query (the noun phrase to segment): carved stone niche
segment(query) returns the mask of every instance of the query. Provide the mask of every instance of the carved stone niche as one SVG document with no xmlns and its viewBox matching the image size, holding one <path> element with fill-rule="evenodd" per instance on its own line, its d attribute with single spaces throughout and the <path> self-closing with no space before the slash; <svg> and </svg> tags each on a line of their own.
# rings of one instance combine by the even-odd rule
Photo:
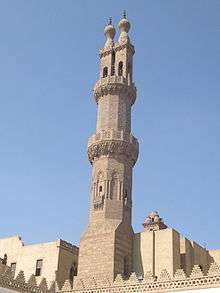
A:
<svg viewBox="0 0 220 293">
<path fill-rule="evenodd" d="M 104 197 L 103 195 L 101 196 L 96 196 L 98 197 L 94 198 L 93 203 L 94 209 L 97 210 L 103 209 L 104 203 Z"/>
</svg>

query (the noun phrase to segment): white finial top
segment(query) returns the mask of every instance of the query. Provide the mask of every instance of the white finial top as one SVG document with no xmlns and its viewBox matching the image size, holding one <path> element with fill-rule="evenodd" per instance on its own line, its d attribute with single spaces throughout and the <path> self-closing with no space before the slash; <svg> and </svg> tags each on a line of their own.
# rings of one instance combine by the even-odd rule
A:
<svg viewBox="0 0 220 293">
<path fill-rule="evenodd" d="M 130 42 L 130 40 L 128 35 L 129 29 L 130 31 L 130 26 L 131 26 L 129 21 L 127 19 L 126 15 L 126 11 L 123 12 L 123 17 L 120 21 L 118 25 L 118 26 L 120 30 L 119 42 L 122 43 Z"/>
<path fill-rule="evenodd" d="M 105 45 L 105 47 L 108 47 L 113 45 L 113 40 L 116 32 L 114 26 L 112 24 L 112 19 L 110 16 L 108 24 L 105 28 L 104 31 L 104 33 L 107 39 Z"/>
</svg>

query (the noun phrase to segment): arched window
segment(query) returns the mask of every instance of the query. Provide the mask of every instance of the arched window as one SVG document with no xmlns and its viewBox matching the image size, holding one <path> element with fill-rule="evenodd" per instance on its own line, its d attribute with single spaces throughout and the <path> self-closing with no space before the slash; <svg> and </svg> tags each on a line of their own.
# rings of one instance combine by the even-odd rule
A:
<svg viewBox="0 0 220 293">
<path fill-rule="evenodd" d="M 108 67 L 104 67 L 103 70 L 103 78 L 107 77 L 108 75 Z"/>
<path fill-rule="evenodd" d="M 111 76 L 115 75 L 115 53 L 113 50 L 112 55 L 111 69 Z"/>
<path fill-rule="evenodd" d="M 116 171 L 113 171 L 111 180 L 111 193 L 110 197 L 111 199 L 116 198 L 114 199 L 118 198 L 118 191 L 119 177 Z"/>
<path fill-rule="evenodd" d="M 123 63 L 124 62 L 120 61 L 118 67 L 118 76 L 122 76 L 123 74 Z"/>
<path fill-rule="evenodd" d="M 4 254 L 4 256 L 2 260 L 2 264 L 7 265 L 7 254 Z"/>
<path fill-rule="evenodd" d="M 100 196 L 102 195 L 104 190 L 103 189 L 104 177 L 104 173 L 103 175 L 102 171 L 99 171 L 97 175 L 97 190 L 98 194 L 96 195 Z"/>
</svg>

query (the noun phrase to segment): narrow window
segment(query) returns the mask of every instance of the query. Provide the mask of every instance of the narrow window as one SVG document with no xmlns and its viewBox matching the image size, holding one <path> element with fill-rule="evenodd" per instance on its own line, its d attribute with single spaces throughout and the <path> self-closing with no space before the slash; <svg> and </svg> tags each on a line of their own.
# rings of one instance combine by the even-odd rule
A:
<svg viewBox="0 0 220 293">
<path fill-rule="evenodd" d="M 41 276 L 42 271 L 43 261 L 44 260 L 41 259 L 37 260 L 36 265 L 35 277 L 36 276 Z"/>
<path fill-rule="evenodd" d="M 123 63 L 124 62 L 120 61 L 118 67 L 118 76 L 122 76 L 123 74 Z"/>
<path fill-rule="evenodd" d="M 71 266 L 69 274 L 69 279 L 72 283 L 73 280 L 74 274 L 74 268 L 75 270 L 74 266 Z"/>
<path fill-rule="evenodd" d="M 112 59 L 111 70 L 111 74 L 112 76 L 115 75 L 115 53 L 113 50 L 112 55 Z"/>
<path fill-rule="evenodd" d="M 12 276 L 15 276 L 16 267 L 16 263 L 11 263 L 11 270 Z"/>
<path fill-rule="evenodd" d="M 74 262 L 70 269 L 69 274 L 69 278 L 72 283 L 74 276 L 78 275 L 77 274 L 77 268 L 75 263 Z"/>
<path fill-rule="evenodd" d="M 0 259 L 0 260 L 3 265 L 7 265 L 7 254 L 4 254 L 4 255 L 3 259 Z"/>
<path fill-rule="evenodd" d="M 107 77 L 108 75 L 108 67 L 104 67 L 103 70 L 103 78 Z"/>
<path fill-rule="evenodd" d="M 102 186 L 99 186 L 99 192 L 102 192 Z"/>
</svg>

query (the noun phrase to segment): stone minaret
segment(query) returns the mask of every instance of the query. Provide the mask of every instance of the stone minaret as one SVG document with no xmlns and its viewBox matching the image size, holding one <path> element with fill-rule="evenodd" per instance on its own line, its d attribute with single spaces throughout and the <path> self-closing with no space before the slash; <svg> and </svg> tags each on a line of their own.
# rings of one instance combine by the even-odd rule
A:
<svg viewBox="0 0 220 293">
<path fill-rule="evenodd" d="M 94 88 L 94 94 L 97 107 L 97 120 L 96 133 L 90 137 L 88 144 L 88 157 L 92 167 L 91 198 L 89 223 L 85 232 L 81 237 L 79 258 L 78 277 L 85 278 L 91 276 L 99 275 L 108 276 L 111 280 L 119 273 L 127 275 L 132 271 L 132 260 L 133 230 L 131 224 L 132 194 L 132 171 L 138 156 L 138 142 L 131 133 L 131 108 L 135 101 L 136 95 L 136 90 L 133 80 L 133 60 L 134 48 L 130 41 L 128 34 L 130 28 L 130 24 L 125 15 L 119 23 L 120 35 L 117 43 L 114 42 L 115 30 L 110 20 L 104 31 L 106 38 L 106 42 L 103 49 L 100 50 L 100 76 Z"/>
</svg>

